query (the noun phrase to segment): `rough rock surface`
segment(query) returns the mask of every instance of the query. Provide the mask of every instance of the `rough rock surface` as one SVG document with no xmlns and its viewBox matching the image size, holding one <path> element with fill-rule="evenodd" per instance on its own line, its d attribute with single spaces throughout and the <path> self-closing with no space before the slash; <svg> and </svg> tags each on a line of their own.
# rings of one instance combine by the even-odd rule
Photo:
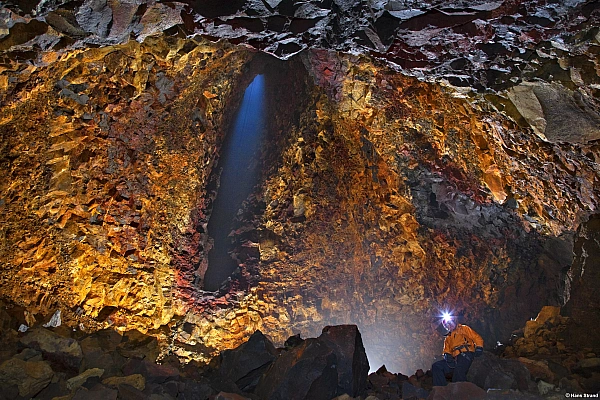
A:
<svg viewBox="0 0 600 400">
<path fill-rule="evenodd" d="M 256 331 L 245 343 L 233 350 L 226 350 L 220 353 L 220 365 L 218 370 L 220 375 L 233 381 L 241 391 L 253 391 L 256 387 L 260 378 L 266 370 L 277 357 L 277 352 L 274 346 L 269 339 L 264 336 L 260 331 Z"/>
<path fill-rule="evenodd" d="M 486 391 L 470 382 L 458 382 L 456 383 L 451 383 L 446 386 L 440 386 L 434 387 L 431 393 L 426 400 L 440 400 L 461 399 L 484 400 L 488 397 Z"/>
<path fill-rule="evenodd" d="M 337 359 L 335 352 L 321 340 L 309 338 L 280 356 L 272 365 L 267 373 L 261 380 L 256 388 L 256 393 L 260 398 L 269 399 L 289 399 L 300 400 L 317 399 L 321 400 L 330 399 L 335 396 L 338 384 Z"/>
<path fill-rule="evenodd" d="M 0 382 L 2 388 L 7 388 L 11 386 L 17 386 L 19 396 L 27 398 L 35 395 L 47 386 L 55 374 L 47 362 L 43 361 L 25 361 L 17 358 L 13 358 L 4 362 L 0 366 Z"/>
<path fill-rule="evenodd" d="M 274 349 L 269 339 L 259 332 L 255 332 L 248 341 L 231 350 L 225 350 L 208 365 L 183 364 L 175 357 L 166 357 L 158 364 L 150 360 L 157 344 L 155 337 L 125 332 L 122 336 L 109 330 L 84 334 L 80 332 L 53 328 L 53 333 L 86 349 L 80 371 L 66 370 L 49 358 L 50 354 L 41 352 L 22 344 L 18 352 L 0 355 L 0 399 L 20 400 L 28 398 L 51 399 L 55 398 L 100 399 L 192 399 L 196 400 L 290 398 L 353 400 L 386 400 L 435 398 L 450 399 L 464 399 L 477 398 L 505 400 L 554 400 L 568 393 L 594 393 L 594 375 L 600 367 L 599 359 L 590 354 L 571 365 L 563 367 L 565 373 L 559 376 L 559 368 L 545 359 L 547 372 L 556 373 L 557 377 L 543 380 L 533 371 L 541 371 L 542 361 L 521 358 L 513 359 L 500 358 L 487 353 L 473 364 L 469 382 L 440 387 L 432 387 L 431 371 L 418 370 L 411 376 L 388 372 L 384 365 L 367 377 L 362 371 L 369 368 L 368 364 L 348 370 L 340 360 L 365 359 L 360 335 L 355 326 L 328 326 L 322 331 L 337 333 L 327 337 L 296 339 L 284 348 Z M 121 362 L 110 369 L 85 368 L 103 355 L 110 356 L 127 346 Z M 10 329 L 2 332 L 0 339 L 4 348 L 16 349 L 20 334 Z M 342 388 L 348 381 L 354 382 L 359 388 L 352 397 Z M 356 346 L 348 346 L 347 337 L 356 337 Z M 527 372 L 522 371 L 526 368 L 531 370 L 531 381 Z M 251 356 L 267 362 L 255 362 Z M 247 384 L 259 380 L 259 386 Z M 516 390 L 515 381 L 522 387 Z M 16 322 L 15 318 L 9 318 L 11 323 Z M 576 352 L 571 357 L 580 357 Z"/>
<path fill-rule="evenodd" d="M 441 309 L 451 308 L 484 336 L 487 347 L 506 339 L 545 305 L 562 306 L 573 321 L 569 328 L 579 349 L 596 346 L 597 307 L 595 261 L 599 182 L 598 109 L 598 1 L 545 2 L 536 0 L 493 2 L 332 1 L 134 2 L 80 0 L 4 2 L 0 11 L 0 211 L 0 294 L 21 326 L 44 325 L 60 309 L 64 326 L 88 333 L 109 327 L 120 332 L 139 330 L 160 339 L 151 353 L 207 362 L 222 350 L 237 347 L 258 328 L 280 346 L 290 335 L 316 336 L 326 324 L 358 324 L 371 362 L 401 372 L 427 367 L 441 343 L 434 333 Z M 264 146 L 261 181 L 233 221 L 231 237 L 240 268 L 217 293 L 201 290 L 211 241 L 206 232 L 220 147 L 248 82 L 260 72 L 266 73 L 271 136 Z M 97 352 L 88 367 L 108 370 L 132 355 L 124 344 L 116 355 Z M 257 52 L 257 48 L 287 61 L 278 61 Z"/>
<path fill-rule="evenodd" d="M 352 396 L 356 396 L 364 392 L 369 370 L 369 365 L 360 333 L 357 326 L 329 326 L 324 328 L 322 334 L 317 338 L 335 351 L 337 361 L 336 368 L 338 376 L 338 383 L 337 394 L 340 395 L 345 393 Z"/>
<path fill-rule="evenodd" d="M 482 357 L 475 359 L 468 372 L 467 379 L 471 382 L 484 389 L 510 389 L 524 391 L 528 391 L 531 380 L 530 373 L 526 366 L 517 360 L 502 360 L 489 353 L 485 353 Z"/>
</svg>

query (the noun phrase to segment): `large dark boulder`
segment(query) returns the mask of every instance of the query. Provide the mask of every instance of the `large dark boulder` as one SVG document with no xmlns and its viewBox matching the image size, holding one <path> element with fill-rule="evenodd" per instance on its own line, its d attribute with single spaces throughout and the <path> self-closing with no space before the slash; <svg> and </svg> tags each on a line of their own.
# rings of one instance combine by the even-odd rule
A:
<svg viewBox="0 0 600 400">
<path fill-rule="evenodd" d="M 61 336 L 45 328 L 37 328 L 29 330 L 26 335 L 20 339 L 21 344 L 26 347 L 41 351 L 45 359 L 51 363 L 54 369 L 63 370 L 68 370 L 78 372 L 83 358 L 83 354 L 80 344 L 74 339 Z"/>
<path fill-rule="evenodd" d="M 467 377 L 468 381 L 471 382 L 484 389 L 510 389 L 523 391 L 527 391 L 531 382 L 531 378 L 529 370 L 521 363 L 517 360 L 511 359 L 502 359 L 488 352 L 485 352 L 481 357 L 475 358 L 468 372 Z"/>
<path fill-rule="evenodd" d="M 366 388 L 367 380 L 370 367 L 360 333 L 356 325 L 341 325 L 339 326 L 326 326 L 319 337 L 318 340 L 326 344 L 333 350 L 337 358 L 338 387 L 337 394 L 340 395 L 345 393 L 353 397 L 355 397 L 364 392 Z"/>
<path fill-rule="evenodd" d="M 19 395 L 25 398 L 29 398 L 34 396 L 47 386 L 48 386 L 55 374 L 47 362 L 43 361 L 25 361 L 17 358 L 13 358 L 6 361 L 0 365 L 0 388 L 7 389 L 11 387 L 17 387 Z M 0 398 L 8 393 L 8 391 L 4 393 L 0 393 Z"/>
<path fill-rule="evenodd" d="M 236 384 L 239 389 L 245 392 L 252 392 L 256 387 L 262 375 L 277 357 L 277 350 L 269 339 L 258 330 L 250 338 L 247 342 L 232 350 L 226 350 L 221 353 L 220 358 L 219 374 L 232 380 Z"/>
<path fill-rule="evenodd" d="M 256 388 L 255 392 L 261 399 L 270 400 L 329 400 L 335 396 L 338 386 L 337 358 L 335 352 L 321 340 L 312 338 L 306 340 L 301 344 L 283 353 L 276 359 L 267 372 L 261 379 Z"/>
</svg>

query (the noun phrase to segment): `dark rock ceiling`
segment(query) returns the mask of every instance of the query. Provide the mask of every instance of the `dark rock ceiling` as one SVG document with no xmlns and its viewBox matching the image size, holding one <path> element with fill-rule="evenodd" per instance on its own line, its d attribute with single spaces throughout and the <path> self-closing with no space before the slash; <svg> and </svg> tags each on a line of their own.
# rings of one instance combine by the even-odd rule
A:
<svg viewBox="0 0 600 400">
<path fill-rule="evenodd" d="M 538 0 L 528 1 L 432 1 L 428 2 L 385 0 L 354 1 L 350 0 L 299 1 L 287 0 L 277 1 L 258 0 L 221 2 L 216 0 L 175 2 L 135 0 L 129 1 L 81 0 L 65 1 L 8 1 L 2 13 L 3 32 L 0 49 L 27 52 L 33 50 L 55 50 L 67 47 L 93 46 L 123 43 L 131 39 L 141 42 L 148 36 L 163 32 L 168 35 L 189 37 L 194 35 L 246 44 L 284 60 L 310 47 L 360 54 L 369 54 L 388 61 L 395 69 L 419 77 L 433 77 L 446 80 L 455 86 L 470 86 L 477 89 L 510 87 L 525 80 L 539 79 L 566 83 L 572 88 L 580 82 L 587 84 L 599 84 L 594 61 L 595 50 L 589 48 L 598 36 L 598 2 L 579 0 L 557 1 Z"/>
</svg>

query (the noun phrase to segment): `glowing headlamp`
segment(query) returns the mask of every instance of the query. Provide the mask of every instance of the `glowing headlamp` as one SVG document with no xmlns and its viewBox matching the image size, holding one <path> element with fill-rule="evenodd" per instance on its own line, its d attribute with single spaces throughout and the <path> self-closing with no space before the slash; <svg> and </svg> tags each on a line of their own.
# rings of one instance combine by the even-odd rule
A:
<svg viewBox="0 0 600 400">
<path fill-rule="evenodd" d="M 442 317 L 442 322 L 445 323 L 452 321 L 452 317 L 453 318 L 451 314 L 447 312 L 443 312 Z"/>
</svg>

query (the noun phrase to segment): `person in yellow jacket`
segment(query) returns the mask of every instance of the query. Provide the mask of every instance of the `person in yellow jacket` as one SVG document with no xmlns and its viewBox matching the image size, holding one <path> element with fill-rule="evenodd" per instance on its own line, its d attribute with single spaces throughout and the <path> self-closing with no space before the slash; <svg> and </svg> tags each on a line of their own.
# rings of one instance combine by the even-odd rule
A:
<svg viewBox="0 0 600 400">
<path fill-rule="evenodd" d="M 468 326 L 456 323 L 452 317 L 445 316 L 442 322 L 445 329 L 450 332 L 445 337 L 443 353 L 444 359 L 436 362 L 432 364 L 433 386 L 444 386 L 447 384 L 446 375 L 452 372 L 452 382 L 457 382 L 466 381 L 467 373 L 474 358 L 480 356 L 483 352 L 483 338 Z"/>
</svg>

